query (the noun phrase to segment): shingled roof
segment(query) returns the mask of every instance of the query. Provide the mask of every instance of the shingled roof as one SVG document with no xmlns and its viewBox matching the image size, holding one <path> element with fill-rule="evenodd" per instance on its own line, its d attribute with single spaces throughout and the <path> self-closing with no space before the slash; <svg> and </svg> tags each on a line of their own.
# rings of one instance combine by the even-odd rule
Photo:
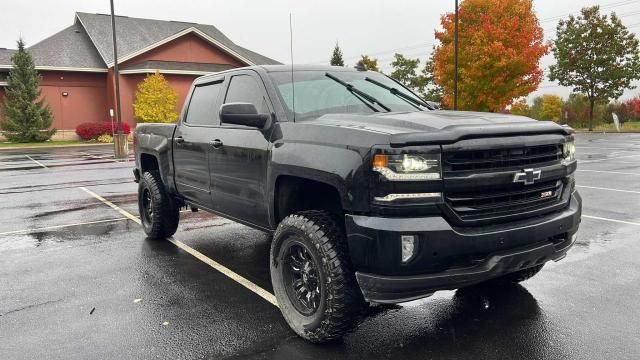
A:
<svg viewBox="0 0 640 360">
<path fill-rule="evenodd" d="M 29 47 L 37 67 L 41 69 L 53 68 L 60 69 L 66 68 L 84 71 L 105 71 L 114 64 L 113 47 L 111 31 L 111 20 L 110 15 L 82 13 L 78 12 L 73 25 Z M 116 22 L 119 63 L 187 34 L 194 34 L 209 42 L 248 65 L 260 65 L 279 64 L 279 62 L 249 50 L 234 43 L 219 30 L 215 26 L 184 22 L 158 20 L 116 16 Z M 6 67 L 11 64 L 10 57 L 15 50 L 0 49 L 0 67 Z"/>
</svg>

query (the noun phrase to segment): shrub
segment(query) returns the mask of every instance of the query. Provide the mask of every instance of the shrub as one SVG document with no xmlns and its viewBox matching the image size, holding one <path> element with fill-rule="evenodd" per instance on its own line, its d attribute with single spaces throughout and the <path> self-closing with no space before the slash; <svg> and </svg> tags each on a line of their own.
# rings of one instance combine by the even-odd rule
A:
<svg viewBox="0 0 640 360">
<path fill-rule="evenodd" d="M 108 134 L 103 134 L 98 137 L 97 140 L 100 143 L 113 143 L 113 136 Z"/>
<path fill-rule="evenodd" d="M 76 133 L 81 139 L 86 140 L 94 140 L 98 139 L 102 135 L 111 135 L 116 129 L 117 125 L 115 123 L 113 130 L 110 122 L 102 121 L 96 122 L 89 122 L 78 125 L 76 129 Z M 130 126 L 126 123 L 122 123 L 123 132 L 126 134 L 130 134 Z"/>
<path fill-rule="evenodd" d="M 147 76 L 138 86 L 135 97 L 134 108 L 134 113 L 139 122 L 154 122 L 165 123 L 174 122 L 178 119 L 178 114 L 176 109 L 178 93 L 175 89 L 171 88 L 169 83 L 161 73 L 157 73 Z"/>
</svg>

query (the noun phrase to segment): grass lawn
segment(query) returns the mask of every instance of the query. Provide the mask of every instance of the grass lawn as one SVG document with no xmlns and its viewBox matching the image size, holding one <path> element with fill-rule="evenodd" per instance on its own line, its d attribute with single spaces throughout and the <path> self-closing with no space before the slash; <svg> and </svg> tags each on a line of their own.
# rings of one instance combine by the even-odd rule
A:
<svg viewBox="0 0 640 360">
<path fill-rule="evenodd" d="M 63 140 L 59 141 L 50 141 L 34 143 L 20 143 L 0 142 L 0 148 L 12 148 L 33 147 L 42 147 L 62 145 L 66 145 L 83 144 L 83 141 L 75 140 Z"/>
<path fill-rule="evenodd" d="M 628 121 L 630 122 L 626 122 L 622 123 L 620 131 L 640 131 L 640 121 Z M 612 123 L 608 123 L 606 124 L 601 124 L 594 127 L 594 131 L 616 131 L 615 125 Z"/>
</svg>

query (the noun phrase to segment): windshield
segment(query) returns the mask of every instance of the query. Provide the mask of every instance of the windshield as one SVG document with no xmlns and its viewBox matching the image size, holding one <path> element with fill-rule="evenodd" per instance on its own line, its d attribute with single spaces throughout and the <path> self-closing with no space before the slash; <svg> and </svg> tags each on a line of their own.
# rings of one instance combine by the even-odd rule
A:
<svg viewBox="0 0 640 360">
<path fill-rule="evenodd" d="M 391 88 L 395 88 L 410 98 L 422 101 L 408 90 L 392 80 L 381 74 L 372 72 L 355 72 L 315 70 L 294 72 L 295 86 L 295 120 L 301 120 L 314 118 L 331 113 L 358 113 L 365 114 L 390 111 L 396 112 L 413 111 L 419 111 L 427 108 L 420 108 L 375 83 L 377 82 Z M 293 115 L 293 104 L 292 77 L 290 72 L 272 72 L 270 75 L 275 84 L 282 102 L 289 116 Z M 332 76 L 354 88 L 350 89 L 332 78 Z M 364 99 L 359 93 L 363 93 L 376 101 L 368 101 L 365 95 Z M 375 82 L 368 81 L 367 78 L 375 80 Z"/>
</svg>

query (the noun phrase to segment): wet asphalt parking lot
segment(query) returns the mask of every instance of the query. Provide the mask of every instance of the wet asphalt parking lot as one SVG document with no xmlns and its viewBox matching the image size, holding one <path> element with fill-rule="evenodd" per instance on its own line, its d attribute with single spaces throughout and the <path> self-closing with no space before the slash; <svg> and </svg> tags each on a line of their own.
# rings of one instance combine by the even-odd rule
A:
<svg viewBox="0 0 640 360">
<path fill-rule="evenodd" d="M 567 359 L 640 359 L 640 134 L 581 134 L 577 136 L 579 167 L 577 183 L 584 200 L 583 218 L 578 241 L 565 260 L 547 265 L 539 275 L 521 285 L 497 287 L 480 286 L 463 290 L 440 292 L 433 297 L 395 306 L 372 308 L 372 315 L 341 341 L 322 345 L 309 344 L 295 336 L 270 300 L 270 293 L 257 294 L 254 285 L 271 293 L 268 265 L 269 237 L 261 232 L 203 212 L 182 212 L 180 227 L 172 242 L 147 240 L 137 220 L 136 186 L 132 177 L 133 161 L 113 161 L 111 147 L 99 147 L 0 151 L 0 347 L 1 359 L 136 358 L 366 359 L 385 358 L 412 359 L 444 358 L 505 359 L 528 358 Z"/>
</svg>

